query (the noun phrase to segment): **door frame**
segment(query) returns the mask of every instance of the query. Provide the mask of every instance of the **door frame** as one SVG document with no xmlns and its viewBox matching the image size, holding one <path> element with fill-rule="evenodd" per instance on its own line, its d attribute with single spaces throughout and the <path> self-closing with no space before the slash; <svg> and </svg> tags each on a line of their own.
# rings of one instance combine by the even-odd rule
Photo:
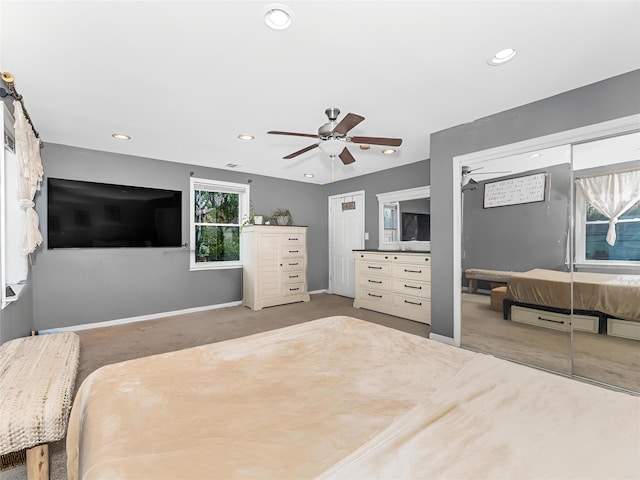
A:
<svg viewBox="0 0 640 480">
<path fill-rule="evenodd" d="M 329 271 L 328 288 L 327 290 L 329 294 L 333 294 L 333 264 L 332 260 L 334 247 L 332 241 L 333 235 L 332 219 L 333 221 L 333 213 L 331 208 L 332 204 L 332 200 L 343 197 L 362 195 L 363 200 L 362 204 L 361 219 L 362 229 L 360 238 L 362 239 L 362 243 L 361 248 L 364 248 L 365 244 L 365 219 L 366 219 L 365 215 L 366 195 L 365 190 L 356 191 L 345 193 L 332 195 L 328 196 L 328 251 Z"/>
</svg>

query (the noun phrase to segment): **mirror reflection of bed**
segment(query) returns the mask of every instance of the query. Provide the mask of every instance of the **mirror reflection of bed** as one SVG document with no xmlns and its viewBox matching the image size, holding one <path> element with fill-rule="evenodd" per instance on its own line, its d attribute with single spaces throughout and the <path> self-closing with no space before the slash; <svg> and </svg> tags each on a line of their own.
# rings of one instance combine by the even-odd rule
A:
<svg viewBox="0 0 640 480">
<path fill-rule="evenodd" d="M 610 246 L 604 241 L 610 221 L 586 204 L 577 182 L 579 178 L 640 170 L 639 133 L 628 136 L 551 148 L 534 158 L 527 154 L 522 168 L 511 159 L 512 172 L 491 178 L 477 173 L 504 170 L 505 158 L 474 163 L 473 168 L 484 167 L 471 175 L 478 184 L 462 193 L 462 265 L 461 346 L 485 352 L 559 373 L 581 377 L 633 391 L 640 392 L 640 265 L 632 262 L 640 262 L 640 201 L 622 215 L 617 227 L 619 245 Z M 545 201 L 487 208 L 483 208 L 485 184 L 542 172 L 546 174 Z M 553 278 L 560 276 L 578 280 L 557 282 L 546 289 L 556 297 L 545 299 L 539 288 L 515 302 L 512 288 L 502 277 L 500 282 L 491 281 L 491 275 L 472 280 L 465 278 L 464 271 L 499 272 L 540 272 Z M 581 278 L 609 286 L 581 292 L 576 283 Z M 627 284 L 616 293 L 609 289 L 613 283 Z M 597 293 L 605 290 L 600 304 L 594 304 Z M 557 309 L 559 296 L 569 304 Z M 507 298 L 508 312 L 503 314 L 503 298 Z M 514 304 L 517 310 L 516 321 L 512 320 Z M 631 305 L 627 311 L 620 309 L 623 304 Z M 572 215 L 576 226 L 571 230 Z M 632 147 L 624 149 L 625 142 Z"/>
</svg>

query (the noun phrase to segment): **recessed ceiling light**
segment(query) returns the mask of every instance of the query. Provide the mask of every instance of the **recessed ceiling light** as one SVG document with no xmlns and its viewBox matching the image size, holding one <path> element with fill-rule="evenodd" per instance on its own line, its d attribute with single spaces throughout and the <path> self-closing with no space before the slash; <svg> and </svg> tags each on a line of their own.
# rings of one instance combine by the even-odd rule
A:
<svg viewBox="0 0 640 480">
<path fill-rule="evenodd" d="M 382 153 L 385 154 L 391 154 L 396 152 L 396 150 L 394 149 L 386 149 L 382 150 Z"/>
<path fill-rule="evenodd" d="M 314 176 L 315 175 L 310 173 L 306 173 L 305 172 L 304 177 L 309 178 L 313 178 Z"/>
<path fill-rule="evenodd" d="M 229 168 L 235 168 L 233 169 L 241 167 L 241 165 L 233 163 L 227 163 L 225 166 Z"/>
<path fill-rule="evenodd" d="M 113 133 L 112 136 L 113 138 L 123 140 L 128 140 L 132 138 L 129 135 L 117 133 Z"/>
<path fill-rule="evenodd" d="M 488 61 L 487 63 L 492 66 L 496 66 L 501 65 L 513 59 L 516 54 L 516 50 L 511 48 L 507 48 L 500 51 L 495 54 L 493 58 Z"/>
<path fill-rule="evenodd" d="M 539 153 L 534 153 L 530 155 L 530 158 L 536 158 L 542 155 Z"/>
<path fill-rule="evenodd" d="M 359 148 L 362 150 L 368 150 L 370 149 L 370 145 L 368 144 L 360 144 Z"/>
<path fill-rule="evenodd" d="M 238 135 L 238 138 L 244 140 L 253 140 L 255 137 L 253 135 L 247 134 L 242 134 Z"/>
<path fill-rule="evenodd" d="M 265 23 L 271 28 L 277 30 L 284 30 L 290 27 L 292 20 L 292 13 L 290 8 L 282 4 L 269 4 L 265 10 Z"/>
</svg>

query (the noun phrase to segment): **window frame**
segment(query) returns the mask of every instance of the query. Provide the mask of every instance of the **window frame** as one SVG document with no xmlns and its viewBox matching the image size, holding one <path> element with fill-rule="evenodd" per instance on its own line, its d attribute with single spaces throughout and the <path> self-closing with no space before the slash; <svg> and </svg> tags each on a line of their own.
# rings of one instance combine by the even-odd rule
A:
<svg viewBox="0 0 640 480">
<path fill-rule="evenodd" d="M 250 185 L 203 178 L 190 177 L 190 183 L 189 226 L 190 230 L 189 235 L 190 242 L 189 269 L 191 271 L 213 270 L 237 268 L 242 268 L 242 235 L 239 236 L 239 250 L 240 252 L 238 260 L 228 260 L 209 262 L 196 262 L 196 247 L 195 236 L 196 226 L 201 224 L 195 222 L 195 194 L 196 190 L 202 190 L 226 193 L 234 193 L 239 194 L 239 224 L 227 224 L 238 227 L 241 233 L 243 223 L 249 218 L 250 206 Z"/>
<path fill-rule="evenodd" d="M 579 265 L 602 266 L 604 267 L 609 266 L 640 266 L 640 261 L 626 260 L 612 260 L 606 259 L 600 260 L 590 259 L 586 259 L 586 228 L 587 224 L 604 223 L 608 224 L 608 221 L 603 220 L 587 222 L 587 201 L 583 193 L 576 187 L 575 192 L 575 237 L 574 241 L 575 247 L 575 264 Z M 618 223 L 631 222 L 640 222 L 640 219 L 628 220 L 630 219 L 620 219 Z"/>
</svg>

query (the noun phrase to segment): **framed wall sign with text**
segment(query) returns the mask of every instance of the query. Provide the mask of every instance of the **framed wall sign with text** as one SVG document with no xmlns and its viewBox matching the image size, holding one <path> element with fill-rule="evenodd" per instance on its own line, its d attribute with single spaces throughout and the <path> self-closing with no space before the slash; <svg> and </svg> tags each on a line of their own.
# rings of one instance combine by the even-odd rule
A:
<svg viewBox="0 0 640 480">
<path fill-rule="evenodd" d="M 499 181 L 484 184 L 484 202 L 483 207 L 488 208 L 511 205 L 544 201 L 546 189 L 546 173 L 541 173 Z"/>
</svg>

